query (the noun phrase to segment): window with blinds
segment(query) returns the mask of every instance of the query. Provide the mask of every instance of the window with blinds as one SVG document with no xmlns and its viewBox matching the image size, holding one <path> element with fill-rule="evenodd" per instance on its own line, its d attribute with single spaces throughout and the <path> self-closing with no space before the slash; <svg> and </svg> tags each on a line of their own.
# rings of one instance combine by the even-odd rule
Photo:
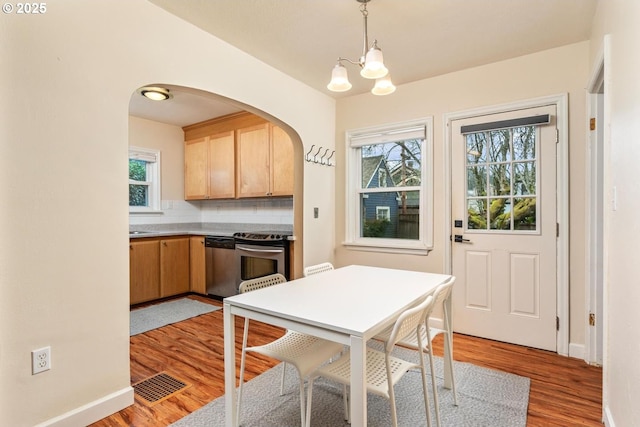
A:
<svg viewBox="0 0 640 427">
<path fill-rule="evenodd" d="M 134 147 L 129 147 L 129 202 L 130 212 L 143 212 L 156 211 L 160 209 L 160 165 L 160 152 L 156 150 Z"/>
<path fill-rule="evenodd" d="M 348 167 L 347 228 L 346 245 L 379 250 L 410 251 L 428 251 L 431 247 L 431 203 L 432 184 L 429 173 L 431 169 L 431 145 L 432 119 L 416 121 L 347 132 L 348 156 L 347 163 Z"/>
</svg>

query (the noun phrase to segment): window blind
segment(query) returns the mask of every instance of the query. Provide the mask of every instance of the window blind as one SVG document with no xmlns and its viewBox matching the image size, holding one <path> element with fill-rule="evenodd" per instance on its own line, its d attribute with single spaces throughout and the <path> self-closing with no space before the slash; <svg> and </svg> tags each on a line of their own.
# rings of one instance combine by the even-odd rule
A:
<svg viewBox="0 0 640 427">
<path fill-rule="evenodd" d="M 146 162 L 157 162 L 157 157 L 158 157 L 156 153 L 149 152 L 135 151 L 130 151 L 129 154 L 129 159 L 145 161 Z"/>
<path fill-rule="evenodd" d="M 371 132 L 359 134 L 354 134 L 350 135 L 350 145 L 353 147 L 360 147 L 366 145 L 414 139 L 426 139 L 426 130 L 425 126 L 415 126 L 413 127 L 405 127 L 394 129 L 386 129 L 380 132 Z"/>
<path fill-rule="evenodd" d="M 497 121 L 471 125 L 461 126 L 461 133 L 464 134 L 481 132 L 495 130 L 517 127 L 537 125 L 548 124 L 552 118 L 547 114 L 545 115 L 532 116 L 507 120 Z"/>
</svg>

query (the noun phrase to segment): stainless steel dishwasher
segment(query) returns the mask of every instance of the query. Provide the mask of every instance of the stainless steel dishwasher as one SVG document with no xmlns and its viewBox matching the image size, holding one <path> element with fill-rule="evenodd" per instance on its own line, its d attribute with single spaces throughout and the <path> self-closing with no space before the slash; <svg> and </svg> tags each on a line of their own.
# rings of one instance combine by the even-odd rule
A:
<svg viewBox="0 0 640 427">
<path fill-rule="evenodd" d="M 206 271 L 206 286 L 208 295 L 221 298 L 237 294 L 235 251 L 235 241 L 233 237 L 221 236 L 205 236 L 205 243 Z"/>
</svg>

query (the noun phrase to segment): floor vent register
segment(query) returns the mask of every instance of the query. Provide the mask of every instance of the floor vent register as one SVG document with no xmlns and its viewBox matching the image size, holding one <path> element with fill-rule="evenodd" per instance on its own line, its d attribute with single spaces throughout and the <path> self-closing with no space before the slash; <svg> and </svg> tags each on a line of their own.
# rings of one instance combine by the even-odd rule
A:
<svg viewBox="0 0 640 427">
<path fill-rule="evenodd" d="M 177 379 L 165 373 L 161 373 L 133 385 L 135 395 L 147 402 L 154 404 L 170 397 L 187 388 L 188 384 Z"/>
</svg>

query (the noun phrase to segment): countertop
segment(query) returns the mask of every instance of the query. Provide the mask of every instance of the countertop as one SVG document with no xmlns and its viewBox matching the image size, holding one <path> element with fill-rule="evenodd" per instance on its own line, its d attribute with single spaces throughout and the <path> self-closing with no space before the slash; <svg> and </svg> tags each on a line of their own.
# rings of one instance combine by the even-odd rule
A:
<svg viewBox="0 0 640 427">
<path fill-rule="evenodd" d="M 129 235 L 130 239 L 141 238 L 158 237 L 184 235 L 207 236 L 232 236 L 237 232 L 249 232 L 272 231 L 281 234 L 287 234 L 291 236 L 288 240 L 295 240 L 293 233 L 293 226 L 288 224 L 256 224 L 234 223 L 175 223 L 171 224 L 150 224 L 130 225 L 129 230 Z"/>
</svg>

